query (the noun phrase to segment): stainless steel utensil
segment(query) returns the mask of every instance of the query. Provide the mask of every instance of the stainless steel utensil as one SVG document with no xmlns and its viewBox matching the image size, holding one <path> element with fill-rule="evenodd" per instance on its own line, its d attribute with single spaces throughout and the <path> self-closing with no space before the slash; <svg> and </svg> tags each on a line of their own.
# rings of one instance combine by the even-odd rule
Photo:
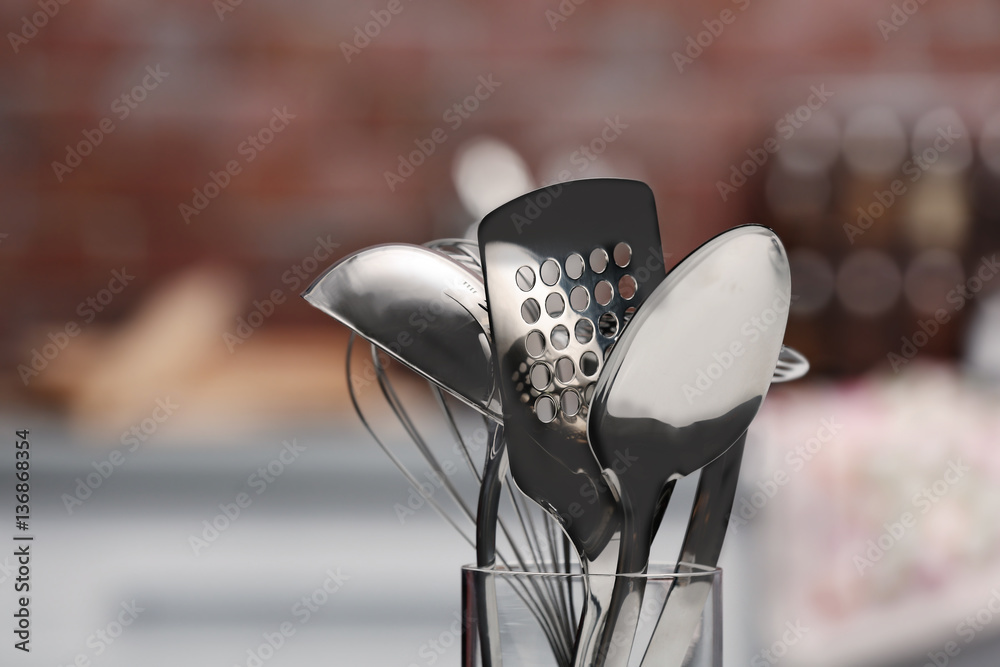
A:
<svg viewBox="0 0 1000 667">
<path fill-rule="evenodd" d="M 606 353 L 634 311 L 663 279 L 663 261 L 653 195 L 643 182 L 614 179 L 595 179 L 558 184 L 529 193 L 489 213 L 480 225 L 479 236 L 502 402 L 511 474 L 519 489 L 555 517 L 578 551 L 584 571 L 612 574 L 616 569 L 621 516 L 617 498 L 606 483 L 586 441 L 586 422 L 589 402 Z M 592 664 L 594 629 L 600 626 L 610 591 L 590 588 L 578 636 L 577 665 Z"/>
<path fill-rule="evenodd" d="M 492 383 L 491 358 L 484 359 L 473 353 L 471 366 L 468 354 L 427 354 L 424 350 L 459 349 L 479 350 L 490 335 L 484 302 L 468 295 L 484 295 L 477 244 L 464 239 L 447 239 L 427 244 L 437 252 L 414 246 L 381 246 L 350 256 L 327 271 L 303 295 L 312 303 L 366 337 L 403 364 L 496 421 L 500 401 L 498 392 L 481 390 Z M 481 477 L 477 471 L 439 390 L 434 392 L 477 480 L 482 482 L 476 530 L 477 560 L 482 567 L 494 563 L 496 556 L 496 516 L 505 461 L 502 437 L 495 437 Z M 561 643 L 554 635 L 575 616 L 571 600 L 567 605 L 562 591 L 523 591 L 537 609 L 540 624 L 549 629 L 551 644 Z M 421 439 L 394 392 L 379 358 L 372 356 L 384 396 L 419 448 Z M 630 260 L 629 267 L 639 278 L 658 282 L 657 269 L 663 271 L 658 241 L 643 263 Z M 514 497 L 510 496 L 528 543 L 544 541 L 545 532 L 527 526 Z M 538 542 L 530 555 L 541 564 L 541 553 L 557 554 L 559 539 L 553 535 L 546 546 Z M 624 321 L 634 312 L 634 305 L 614 311 L 614 303 L 608 308 Z M 417 489 L 420 485 L 383 444 L 384 449 Z M 460 532 L 469 539 L 432 497 L 429 503 Z M 377 441 L 382 445 L 365 418 L 351 385 L 353 399 L 360 416 Z M 518 553 L 515 558 L 522 568 L 526 562 Z M 610 324 L 597 322 L 603 334 Z M 484 641 L 484 651 L 491 651 L 490 641 Z M 434 456 L 421 450 L 430 464 Z M 467 326 L 470 316 L 479 326 Z M 576 271 L 572 262 L 563 268 Z M 563 598 L 563 606 L 559 608 L 556 598 Z M 550 189 L 560 195 L 560 185 Z M 462 504 L 456 491 L 452 496 Z M 597 297 L 596 284 L 591 292 Z M 542 190 L 527 196 L 544 194 Z"/>
<path fill-rule="evenodd" d="M 787 258 L 778 238 L 767 228 L 750 225 L 724 232 L 699 248 L 672 270 L 635 316 L 615 346 L 598 381 L 587 430 L 594 453 L 620 493 L 625 517 L 619 573 L 637 573 L 646 571 L 652 536 L 674 481 L 701 468 L 727 450 L 749 426 L 767 392 L 781 350 L 790 286 Z M 610 618 L 599 644 L 618 648 L 606 664 L 626 665 L 635 628 L 626 619 L 638 617 L 643 591 L 641 578 L 620 578 L 610 605 Z"/>
<path fill-rule="evenodd" d="M 331 315 L 406 366 L 497 422 L 499 407 L 499 394 L 486 388 L 493 386 L 492 358 L 488 342 L 488 323 L 477 244 L 463 239 L 444 239 L 427 244 L 434 250 L 405 245 L 378 246 L 352 255 L 327 270 L 304 294 L 309 302 Z M 481 476 L 451 412 L 438 388 L 432 390 L 460 450 L 481 487 L 476 518 L 436 458 L 395 391 L 383 365 L 384 356 L 373 354 L 366 378 L 377 382 L 385 401 L 460 511 L 455 518 L 431 495 L 424 499 L 468 541 L 472 541 L 459 524 L 466 520 L 475 523 L 477 556 L 480 566 L 492 565 L 497 560 L 496 535 L 504 466 L 491 464 L 495 457 L 488 457 Z M 503 565 L 525 569 L 550 557 L 566 558 L 563 542 L 550 540 L 544 524 L 541 531 L 513 493 L 507 494 L 521 531 L 520 537 L 502 520 L 498 523 L 507 541 L 508 556 L 498 555 Z M 531 581 L 533 587 L 518 592 L 537 616 L 551 643 L 568 653 L 572 640 L 572 607 L 555 602 L 566 595 Z M 348 383 L 354 408 L 374 439 L 414 488 L 423 494 L 419 480 L 385 444 L 367 418 L 357 396 L 351 364 L 352 340 L 348 355 Z M 502 428 L 492 438 L 489 451 L 503 454 Z M 484 633 L 484 652 L 496 646 Z M 519 551 L 518 542 L 530 551 L 527 558 Z M 482 629 L 494 631 L 496 624 L 484 623 Z"/>
<path fill-rule="evenodd" d="M 309 302 L 341 322 L 417 373 L 452 393 L 462 401 L 498 420 L 501 412 L 489 348 L 489 325 L 481 279 L 465 264 L 454 260 L 447 255 L 424 247 L 401 244 L 374 246 L 349 256 L 325 271 L 302 295 Z M 469 329 L 470 335 L 455 335 Z"/>
<path fill-rule="evenodd" d="M 677 564 L 677 572 L 691 571 L 692 566 L 715 567 L 719 559 L 736 494 L 747 433 L 745 431 L 732 447 L 702 470 L 691 515 Z M 694 584 L 676 587 L 668 593 L 641 664 L 653 666 L 681 664 L 688 650 L 710 591 L 707 586 Z M 771 384 L 791 381 L 805 376 L 809 369 L 809 361 L 800 353 L 783 345 Z"/>
</svg>

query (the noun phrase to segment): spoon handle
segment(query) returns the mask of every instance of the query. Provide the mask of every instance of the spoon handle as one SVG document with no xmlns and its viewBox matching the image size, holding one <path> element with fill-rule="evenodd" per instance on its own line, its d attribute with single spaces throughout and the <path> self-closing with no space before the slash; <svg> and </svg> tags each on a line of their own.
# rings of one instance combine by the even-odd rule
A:
<svg viewBox="0 0 1000 667">
<path fill-rule="evenodd" d="M 588 577 L 587 603 L 578 634 L 578 643 L 574 665 L 578 667 L 624 667 L 628 664 L 635 635 L 638 626 L 645 587 L 644 577 L 619 576 L 625 574 L 641 574 L 646 571 L 655 520 L 662 515 L 662 509 L 674 485 L 669 484 L 655 497 L 629 497 L 623 499 L 620 518 L 620 529 L 614 545 L 603 552 L 599 562 L 589 564 L 587 571 Z"/>
<path fill-rule="evenodd" d="M 700 477 L 694 506 L 682 547 L 676 571 L 682 572 L 694 565 L 714 568 L 718 562 L 736 493 L 740 469 L 747 435 L 746 430 L 724 454 L 704 468 Z M 681 665 L 690 645 L 706 602 L 711 592 L 711 587 L 703 583 L 682 586 L 675 583 L 668 594 L 642 661 L 641 666 L 668 666 Z"/>
<path fill-rule="evenodd" d="M 577 643 L 574 653 L 574 667 L 597 667 L 602 665 L 609 649 L 603 645 L 603 631 L 610 619 L 610 610 L 614 593 L 615 578 L 621 543 L 620 532 L 595 561 L 583 561 L 583 571 L 585 575 L 585 593 L 584 608 L 577 633 Z"/>
</svg>

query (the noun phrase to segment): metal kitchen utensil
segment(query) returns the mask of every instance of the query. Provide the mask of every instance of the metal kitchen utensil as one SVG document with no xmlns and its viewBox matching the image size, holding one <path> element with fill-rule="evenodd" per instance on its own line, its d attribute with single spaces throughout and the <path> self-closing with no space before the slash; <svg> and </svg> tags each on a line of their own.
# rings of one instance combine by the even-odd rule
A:
<svg viewBox="0 0 1000 667">
<path fill-rule="evenodd" d="M 421 327 L 422 344 L 454 349 L 453 335 L 459 337 L 459 348 L 472 346 L 468 339 L 481 340 L 481 334 L 473 327 L 448 328 L 433 317 L 441 308 L 436 299 L 452 298 L 447 289 L 460 281 L 454 280 L 441 286 L 399 291 L 397 279 L 405 272 L 404 280 L 409 281 L 415 276 L 409 269 L 407 255 L 385 252 L 382 276 L 374 265 L 354 267 L 347 273 L 336 268 L 345 269 L 351 258 L 346 259 L 326 272 L 305 294 L 310 301 L 348 326 L 373 338 L 381 336 L 377 341 L 381 349 L 397 353 L 391 355 L 425 377 L 433 377 L 436 384 L 496 421 L 497 394 L 461 392 L 441 381 L 440 377 L 450 377 L 453 369 L 442 371 L 433 364 L 442 357 L 416 355 L 419 366 L 411 366 L 408 357 L 400 354 L 400 343 L 408 341 L 406 336 L 417 326 Z M 542 564 L 549 559 L 568 567 L 568 544 L 542 526 L 540 531 L 532 521 L 530 507 L 520 507 L 508 484 L 508 492 L 530 552 L 527 558 L 511 553 L 499 557 L 502 564 L 517 562 L 521 569 L 532 562 Z M 560 634 L 572 636 L 571 621 L 575 616 L 571 598 L 562 591 L 529 591 L 522 592 L 530 599 L 542 627 L 548 629 L 553 646 L 567 641 L 554 636 Z M 446 255 L 473 275 L 471 293 L 486 294 L 481 282 L 478 245 L 466 239 L 444 239 L 427 245 Z M 480 496 L 494 494 L 499 495 L 503 468 L 501 455 L 496 457 L 497 465 L 488 466 L 480 476 L 441 392 L 435 387 L 433 392 L 470 468 L 483 485 Z M 410 437 L 420 446 L 420 436 L 395 393 L 378 356 L 373 356 L 382 393 Z M 493 560 L 490 556 L 495 543 L 496 521 L 480 502 L 479 519 L 476 527 L 478 560 L 481 566 Z M 397 303 L 384 306 L 387 318 L 371 326 L 370 306 L 364 300 L 380 291 L 384 300 L 407 299 L 407 305 Z M 427 501 L 468 541 L 468 536 L 431 496 Z M 657 261 L 651 253 L 644 265 L 634 265 L 640 278 L 657 268 Z M 356 409 L 375 439 L 382 444 L 366 418 L 354 393 L 349 371 L 349 384 Z M 385 451 L 418 490 L 419 483 L 383 444 Z M 490 451 L 503 452 L 503 439 L 493 439 Z M 421 249 L 415 246 L 382 246 L 363 252 L 382 251 L 389 248 Z M 420 450 L 434 470 L 433 454 Z M 448 490 L 456 501 L 462 503 L 459 493 Z M 481 375 L 485 379 L 493 376 L 488 367 Z M 443 275 L 450 275 L 454 267 L 446 265 Z M 473 308 L 468 312 L 485 312 L 485 304 L 480 304 L 479 311 Z M 432 299 L 428 301 L 418 296 L 421 290 Z M 469 281 L 469 274 L 461 274 L 460 282 Z M 509 536 L 510 531 L 501 523 L 502 531 Z M 475 395 L 483 396 L 481 404 L 474 399 Z M 331 274 L 337 279 L 324 282 Z M 475 373 L 475 365 L 465 368 Z M 323 289 L 315 289 L 321 283 L 325 284 Z M 463 355 L 463 364 L 467 364 L 467 357 Z M 488 329 L 481 333 L 488 338 Z M 549 524 L 542 516 L 537 518 Z M 631 313 L 626 311 L 623 320 Z M 491 475 L 497 480 L 491 483 Z"/>
<path fill-rule="evenodd" d="M 488 324 L 477 244 L 464 239 L 444 239 L 428 244 L 434 251 L 407 245 L 380 246 L 352 255 L 329 269 L 303 294 L 308 300 L 422 376 L 434 379 L 433 392 L 447 424 L 477 483 L 484 482 L 438 386 L 494 420 L 498 420 L 499 398 L 495 391 L 485 391 L 493 382 L 492 359 L 488 342 Z M 466 520 L 476 523 L 477 552 L 480 565 L 495 563 L 498 510 L 503 473 L 488 465 L 483 472 L 487 479 L 482 488 L 498 497 L 475 517 L 418 430 L 391 383 L 381 356 L 372 353 L 371 367 L 386 402 L 458 509 L 457 517 L 432 496 L 425 500 L 468 541 L 472 540 L 459 524 Z M 508 544 L 498 558 L 505 565 L 526 569 L 547 559 L 566 560 L 565 544 L 552 538 L 544 523 L 537 526 L 529 511 L 508 487 L 508 508 L 512 508 L 521 532 L 504 521 L 498 522 Z M 566 597 L 564 592 L 537 588 L 520 592 L 539 618 L 553 645 L 568 646 L 572 640 L 572 606 L 553 603 Z M 421 490 L 420 482 L 378 435 L 361 406 L 349 364 L 348 383 L 354 406 L 368 432 L 415 489 Z M 491 448 L 502 451 L 502 439 L 491 440 Z M 529 550 L 527 556 L 521 554 L 518 544 Z"/>
<path fill-rule="evenodd" d="M 341 322 L 425 378 L 439 385 L 469 405 L 499 420 L 501 413 L 489 348 L 489 325 L 481 279 L 467 264 L 452 259 L 449 255 L 419 246 L 393 244 L 372 247 L 351 255 L 326 270 L 302 295 L 309 302 Z M 460 330 L 471 330 L 472 336 L 453 335 Z"/>
<path fill-rule="evenodd" d="M 531 192 L 489 213 L 480 224 L 479 235 L 511 473 L 519 489 L 555 517 L 576 548 L 585 572 L 615 573 L 621 516 L 617 499 L 605 481 L 585 438 L 588 405 L 607 352 L 635 310 L 663 279 L 663 259 L 652 191 L 643 183 L 629 180 L 593 179 L 559 184 Z M 577 665 L 593 665 L 595 629 L 601 625 L 611 584 L 605 591 L 591 585 L 578 636 Z"/>
<path fill-rule="evenodd" d="M 677 563 L 677 572 L 691 571 L 693 566 L 715 567 L 719 559 L 736 494 L 747 432 L 744 432 L 737 442 L 721 456 L 702 469 L 690 518 Z M 692 641 L 701 611 L 711 591 L 709 587 L 694 584 L 687 586 L 675 586 L 675 590 L 669 591 L 641 663 L 651 667 L 665 665 L 681 665 Z M 783 346 L 771 384 L 791 381 L 805 376 L 809 369 L 809 362 L 802 354 L 788 347 Z"/>
<path fill-rule="evenodd" d="M 514 561 L 523 569 L 528 569 L 530 562 L 542 568 L 549 555 L 553 561 L 566 562 L 569 557 L 567 546 L 555 538 L 555 534 L 546 530 L 539 532 L 529 510 L 522 507 L 509 482 L 506 448 L 501 423 L 495 423 L 481 477 L 476 519 L 476 545 L 477 567 L 494 568 L 497 557 L 497 524 L 508 540 Z M 540 586 L 536 580 L 530 580 L 535 589 L 524 592 L 537 607 L 536 618 L 545 630 L 554 653 L 568 652 L 572 644 L 574 617 L 569 591 L 556 590 L 557 583 L 550 579 L 543 579 Z M 486 587 L 477 597 L 480 617 L 485 620 L 479 624 L 483 667 L 501 667 L 499 628 L 496 606 L 495 581 L 488 577 L 480 583 Z M 482 274 L 478 244 L 466 239 L 442 239 L 426 244 L 463 263 L 481 279 Z M 504 488 L 522 531 L 529 558 L 521 554 L 505 522 L 498 521 Z M 549 528 L 550 521 L 540 517 L 539 522 L 543 528 Z M 448 412 L 449 422 L 455 431 L 454 421 Z"/>
<path fill-rule="evenodd" d="M 645 572 L 652 538 L 668 494 L 677 479 L 694 472 L 722 454 L 745 432 L 765 397 L 781 350 L 790 289 L 790 275 L 786 255 L 777 237 L 767 228 L 749 225 L 727 231 L 704 244 L 675 267 L 637 313 L 616 344 L 598 381 L 587 428 L 594 453 L 621 494 L 624 518 L 619 573 Z M 599 644 L 631 647 L 630 618 L 638 618 L 643 590 L 641 578 L 619 578 L 609 611 L 611 617 Z M 628 651 L 618 650 L 615 665 L 627 665 Z"/>
</svg>

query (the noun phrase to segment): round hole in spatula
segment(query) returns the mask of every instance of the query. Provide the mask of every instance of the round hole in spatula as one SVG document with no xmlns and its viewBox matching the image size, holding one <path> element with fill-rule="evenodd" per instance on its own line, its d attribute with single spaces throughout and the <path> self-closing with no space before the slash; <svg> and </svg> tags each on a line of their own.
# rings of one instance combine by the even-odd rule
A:
<svg viewBox="0 0 1000 667">
<path fill-rule="evenodd" d="M 569 331 L 564 325 L 558 325 L 552 329 L 550 336 L 553 347 L 558 350 L 563 350 L 569 345 Z"/>
<path fill-rule="evenodd" d="M 573 380 L 575 373 L 575 368 L 572 360 L 567 357 L 562 357 L 555 362 L 555 374 L 556 378 L 560 383 L 567 384 Z"/>
<path fill-rule="evenodd" d="M 594 376 L 597 372 L 599 365 L 599 360 L 596 354 L 591 351 L 587 351 L 581 356 L 580 363 L 580 368 L 583 374 L 589 377 Z"/>
<path fill-rule="evenodd" d="M 547 259 L 542 265 L 540 269 L 540 274 L 542 282 L 546 285 L 550 286 L 554 285 L 558 282 L 560 275 L 560 268 L 558 262 L 553 259 Z"/>
<path fill-rule="evenodd" d="M 582 401 L 580 395 L 573 389 L 567 389 L 562 394 L 560 398 L 561 409 L 564 414 L 571 417 L 579 413 Z"/>
<path fill-rule="evenodd" d="M 593 339 L 594 331 L 594 324 L 588 319 L 581 319 L 576 323 L 574 333 L 577 341 L 582 344 L 588 343 Z"/>
<path fill-rule="evenodd" d="M 529 298 L 521 305 L 521 315 L 526 324 L 533 324 L 539 319 L 540 313 L 540 307 L 537 301 L 534 299 Z"/>
<path fill-rule="evenodd" d="M 606 337 L 613 337 L 618 333 L 619 324 L 617 316 L 613 313 L 608 312 L 601 315 L 598 321 L 598 328 L 602 335 Z"/>
<path fill-rule="evenodd" d="M 608 253 L 603 248 L 595 248 L 590 255 L 590 263 L 592 270 L 596 273 L 602 273 L 607 268 L 609 261 Z"/>
<path fill-rule="evenodd" d="M 604 306 L 608 305 L 612 299 L 614 294 L 612 284 L 605 280 L 601 280 L 594 288 L 594 295 L 595 299 L 599 305 Z"/>
<path fill-rule="evenodd" d="M 545 338 L 542 332 L 536 330 L 531 332 L 526 336 L 525 343 L 526 350 L 531 357 L 540 357 L 544 353 L 545 347 Z"/>
<path fill-rule="evenodd" d="M 629 265 L 632 255 L 631 247 L 626 242 L 620 242 L 615 247 L 613 251 L 614 260 L 617 266 L 623 268 Z"/>
<path fill-rule="evenodd" d="M 571 290 L 569 298 L 571 307 L 578 312 L 583 312 L 589 306 L 590 300 L 589 293 L 585 287 L 578 285 Z"/>
<path fill-rule="evenodd" d="M 637 290 L 637 284 L 635 278 L 630 275 L 625 275 L 619 280 L 618 287 L 619 294 L 626 300 L 630 300 L 634 297 Z"/>
<path fill-rule="evenodd" d="M 561 315 L 565 308 L 565 303 L 561 294 L 557 293 L 551 293 L 546 297 L 545 306 L 547 314 L 551 317 L 557 317 Z"/>
<path fill-rule="evenodd" d="M 543 395 L 538 398 L 535 403 L 535 409 L 536 415 L 541 422 L 546 423 L 552 422 L 556 415 L 556 404 L 554 399 L 548 395 Z"/>
<path fill-rule="evenodd" d="M 582 275 L 585 268 L 585 262 L 581 255 L 572 252 L 567 258 L 565 264 L 566 275 L 573 280 L 579 279 Z"/>
<path fill-rule="evenodd" d="M 540 362 L 533 365 L 529 372 L 529 377 L 532 387 L 538 391 L 542 391 L 548 387 L 551 382 L 551 371 L 545 363 Z"/>
<path fill-rule="evenodd" d="M 535 275 L 531 268 L 527 266 L 523 266 L 518 269 L 515 277 L 517 285 L 521 290 L 526 292 L 531 290 L 533 288 L 535 281 Z"/>
</svg>

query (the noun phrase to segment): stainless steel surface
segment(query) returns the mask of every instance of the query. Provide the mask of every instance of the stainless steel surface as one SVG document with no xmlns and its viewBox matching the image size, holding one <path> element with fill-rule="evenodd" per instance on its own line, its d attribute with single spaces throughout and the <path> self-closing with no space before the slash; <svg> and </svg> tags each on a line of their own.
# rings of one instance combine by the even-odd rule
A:
<svg viewBox="0 0 1000 667">
<path fill-rule="evenodd" d="M 725 232 L 700 247 L 675 267 L 638 312 L 616 345 L 597 384 L 588 430 L 592 449 L 621 495 L 624 519 L 619 572 L 643 572 L 647 566 L 653 534 L 674 481 L 701 468 L 727 450 L 746 431 L 767 393 L 781 349 L 790 290 L 790 273 L 784 249 L 772 231 L 759 226 L 744 226 Z M 638 580 L 617 585 L 609 610 L 611 617 L 599 642 L 604 645 L 630 646 L 629 621 L 641 608 L 642 588 Z M 618 651 L 616 665 L 628 663 L 628 651 Z"/>
<path fill-rule="evenodd" d="M 746 430 L 733 446 L 702 470 L 691 515 L 678 560 L 678 571 L 694 565 L 714 567 L 719 560 L 737 490 L 742 459 L 747 435 Z M 668 665 L 685 655 L 697 622 L 698 610 L 704 605 L 710 591 L 704 587 L 695 587 L 688 590 L 672 592 L 667 598 L 641 664 L 646 665 Z M 809 369 L 809 362 L 802 354 L 783 345 L 771 383 L 791 381 L 805 376 Z"/>
<path fill-rule="evenodd" d="M 703 469 L 699 481 L 693 508 L 678 563 L 678 571 L 685 571 L 695 564 L 713 566 L 718 563 L 736 491 L 747 434 L 745 430 L 737 441 L 721 456 Z M 675 587 L 665 601 L 641 663 L 650 667 L 664 665 L 681 665 L 697 627 L 697 615 L 705 603 L 710 592 L 707 587 Z"/>
<path fill-rule="evenodd" d="M 522 492 L 555 516 L 578 551 L 586 572 L 614 573 L 616 568 L 621 516 L 618 500 L 604 479 L 586 440 L 587 407 L 607 351 L 618 337 L 626 320 L 663 279 L 663 262 L 653 195 L 645 184 L 627 180 L 597 179 L 558 184 L 525 195 L 488 214 L 478 229 L 489 304 L 489 312 L 504 408 L 504 420 L 512 477 Z M 592 640 L 606 608 L 606 591 L 591 590 L 580 628 L 575 664 L 594 665 L 597 658 Z"/>
<path fill-rule="evenodd" d="M 498 420 L 502 412 L 495 386 L 489 346 L 489 327 L 482 281 L 468 263 L 453 260 L 449 255 L 419 246 L 393 244 L 373 247 L 348 256 L 324 272 L 302 295 L 306 300 L 344 324 L 414 371 L 448 391 L 472 407 Z"/>
<path fill-rule="evenodd" d="M 470 543 L 474 543 L 462 525 L 474 524 L 477 561 L 492 566 L 498 558 L 505 567 L 529 569 L 556 557 L 561 545 L 542 522 L 540 535 L 531 515 L 524 512 L 511 492 L 510 499 L 521 533 L 499 518 L 500 495 L 503 489 L 504 464 L 502 431 L 490 406 L 499 400 L 491 391 L 485 404 L 461 387 L 482 386 L 493 377 L 491 352 L 487 342 L 486 368 L 476 363 L 467 368 L 470 378 L 462 378 L 459 366 L 463 349 L 481 351 L 489 333 L 484 303 L 477 301 L 458 304 L 481 314 L 474 326 L 448 326 L 463 315 L 439 306 L 443 296 L 460 302 L 450 290 L 458 283 L 471 287 L 473 296 L 483 294 L 478 245 L 463 239 L 445 239 L 428 244 L 432 252 L 412 246 L 385 246 L 358 253 L 336 265 L 306 294 L 314 303 L 404 362 L 404 367 L 435 379 L 431 389 L 453 438 L 475 479 L 479 507 L 475 515 L 437 456 L 393 386 L 382 356 L 373 344 L 369 361 L 384 401 L 451 501 L 443 503 L 424 491 L 421 481 L 382 440 L 373 425 L 381 419 L 369 419 L 356 391 L 352 361 L 353 335 L 348 350 L 348 387 L 355 410 L 371 436 L 418 493 L 448 523 Z M 481 475 L 453 413 L 439 387 L 471 404 L 494 421 L 494 437 Z M 572 610 L 560 604 L 559 591 L 545 589 L 533 582 L 518 592 L 532 607 L 538 621 L 568 656 L 571 641 L 558 635 L 571 636 Z M 401 268 L 417 269 L 422 280 L 402 293 L 391 284 L 401 278 Z M 485 632 L 482 641 L 484 656 L 497 647 L 496 637 Z M 507 540 L 508 553 L 497 553 L 497 525 Z M 459 357 L 448 357 L 451 367 L 442 361 L 442 354 L 458 350 Z M 527 557 L 518 547 L 518 541 L 528 545 Z M 483 629 L 496 632 L 495 624 L 484 624 Z M 423 354 L 429 349 L 437 351 L 437 357 Z M 417 327 L 412 336 L 405 326 Z M 485 607 L 479 611 L 488 615 L 491 610 Z M 443 321 L 429 326 L 444 314 Z"/>
<path fill-rule="evenodd" d="M 477 244 L 463 239 L 447 239 L 427 244 L 432 250 L 403 245 L 381 246 L 357 253 L 330 268 L 303 296 L 405 364 L 496 421 L 500 399 L 498 390 L 483 391 L 493 380 L 491 349 L 469 367 L 461 355 L 426 355 L 426 350 L 472 349 L 479 355 L 490 329 L 486 306 L 477 297 L 485 296 Z M 634 261 L 635 236 L 627 246 L 618 241 L 567 254 L 561 263 L 553 257 L 535 256 L 537 269 L 520 263 L 512 280 L 520 293 L 530 295 L 539 287 L 547 292 L 532 315 L 556 319 L 568 312 L 580 312 L 573 324 L 555 324 L 541 339 L 541 351 L 530 348 L 528 335 L 524 341 L 527 358 L 547 360 L 550 364 L 528 368 L 527 381 L 537 386 L 543 381 L 562 390 L 548 420 L 586 423 L 588 397 L 606 353 L 642 299 L 639 277 L 648 290 L 662 279 L 662 257 L 657 238 L 647 247 L 646 262 Z M 490 567 L 496 560 L 496 523 L 506 458 L 502 440 L 493 444 L 481 476 L 466 450 L 466 457 L 481 486 L 476 521 L 477 564 Z M 380 388 L 393 413 L 439 477 L 448 483 L 392 387 L 380 355 L 371 355 Z M 609 591 L 595 591 L 584 620 L 584 645 L 579 655 L 590 655 L 599 649 L 592 641 L 608 612 Z M 525 595 L 537 598 L 540 622 L 555 627 L 572 627 L 572 611 L 556 603 L 557 591 L 525 591 Z M 473 514 L 458 492 L 447 483 L 449 493 L 468 520 Z M 463 440 L 442 396 L 437 397 L 459 445 Z M 431 497 L 430 504 L 468 540 L 466 532 Z M 491 651 L 496 665 L 496 637 L 482 636 L 484 656 Z M 787 368 L 776 368 L 775 380 L 794 372 L 797 357 L 792 354 Z M 407 479 L 419 489 L 419 481 L 386 449 Z M 577 489 L 577 505 L 566 505 L 571 520 L 587 490 Z M 530 566 L 532 561 L 515 552 L 518 567 Z M 368 424 L 352 392 L 360 416 L 381 446 L 381 441 Z M 600 478 L 591 477 L 593 488 L 608 488 Z M 604 559 L 604 568 L 621 567 L 609 556 Z M 566 184 L 547 190 L 560 198 Z M 532 530 L 518 517 L 530 544 Z M 628 181 L 602 181 L 607 185 L 620 187 Z M 404 265 L 407 289 L 399 291 Z M 621 519 L 614 506 L 611 524 Z M 556 552 L 553 538 L 548 545 L 548 553 Z M 537 557 L 543 550 L 540 546 L 530 554 Z M 538 191 L 521 199 L 538 198 Z M 536 397 L 547 393 L 533 388 Z M 545 355 L 559 347 L 560 354 Z M 467 288 L 455 293 L 456 284 Z M 524 228 L 514 225 L 520 236 Z M 447 326 L 457 320 L 462 326 Z"/>
</svg>

